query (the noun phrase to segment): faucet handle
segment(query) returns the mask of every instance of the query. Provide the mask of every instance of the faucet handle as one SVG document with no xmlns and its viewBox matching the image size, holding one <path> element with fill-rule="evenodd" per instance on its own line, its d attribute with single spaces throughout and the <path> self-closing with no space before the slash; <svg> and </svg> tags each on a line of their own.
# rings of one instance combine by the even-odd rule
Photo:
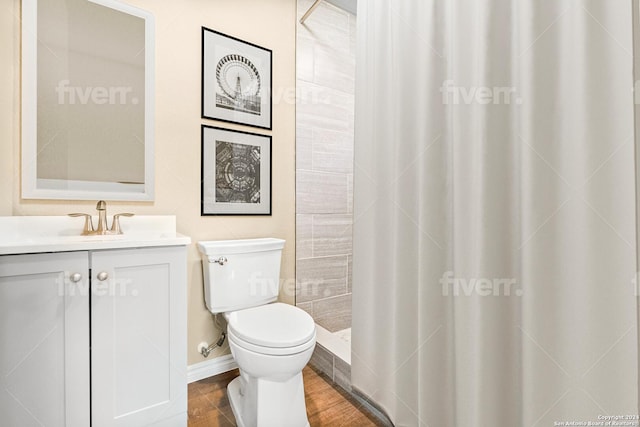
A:
<svg viewBox="0 0 640 427">
<path fill-rule="evenodd" d="M 123 234 L 121 229 L 120 227 L 119 218 L 120 216 L 131 217 L 135 215 L 132 213 L 118 213 L 120 214 L 115 214 L 113 217 L 112 226 L 110 231 L 114 234 Z"/>
<path fill-rule="evenodd" d="M 67 216 L 74 217 L 83 217 L 85 218 L 85 222 L 83 231 L 81 235 L 88 235 L 94 232 L 93 224 L 91 215 L 83 213 L 71 213 Z"/>
</svg>

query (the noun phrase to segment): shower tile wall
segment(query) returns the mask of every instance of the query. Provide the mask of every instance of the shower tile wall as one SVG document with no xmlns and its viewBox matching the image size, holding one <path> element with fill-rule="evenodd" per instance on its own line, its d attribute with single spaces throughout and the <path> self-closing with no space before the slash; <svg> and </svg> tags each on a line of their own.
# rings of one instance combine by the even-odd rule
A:
<svg viewBox="0 0 640 427">
<path fill-rule="evenodd" d="M 351 327 L 351 282 L 353 171 L 355 42 L 355 16 L 323 2 L 303 25 L 298 24 L 297 47 L 297 87 L 298 91 L 296 151 L 297 197 L 296 225 L 297 231 L 297 305 L 310 313 L 319 325 L 333 332 Z M 298 0 L 298 19 L 312 4 L 313 0 Z"/>
</svg>

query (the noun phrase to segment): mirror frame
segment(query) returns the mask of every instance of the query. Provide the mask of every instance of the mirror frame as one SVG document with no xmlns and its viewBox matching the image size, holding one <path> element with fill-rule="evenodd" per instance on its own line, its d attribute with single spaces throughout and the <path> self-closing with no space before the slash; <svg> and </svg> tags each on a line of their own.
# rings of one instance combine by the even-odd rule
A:
<svg viewBox="0 0 640 427">
<path fill-rule="evenodd" d="M 155 192 L 154 155 L 155 123 L 155 19 L 151 13 L 116 0 L 86 0 L 145 20 L 145 118 L 144 159 L 145 165 L 144 184 L 135 185 L 107 182 L 37 179 L 37 58 L 38 52 L 37 17 L 38 0 L 23 0 L 22 5 L 22 176 L 22 199 L 100 200 L 131 201 L 153 201 Z"/>
</svg>

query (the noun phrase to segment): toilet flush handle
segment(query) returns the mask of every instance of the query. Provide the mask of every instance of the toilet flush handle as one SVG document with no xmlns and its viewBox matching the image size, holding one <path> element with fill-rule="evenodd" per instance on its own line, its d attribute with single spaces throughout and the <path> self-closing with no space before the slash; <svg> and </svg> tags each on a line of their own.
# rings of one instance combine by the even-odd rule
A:
<svg viewBox="0 0 640 427">
<path fill-rule="evenodd" d="M 219 265 L 223 265 L 227 263 L 228 261 L 226 257 L 222 256 L 217 259 L 212 261 L 215 263 L 218 263 Z"/>
</svg>

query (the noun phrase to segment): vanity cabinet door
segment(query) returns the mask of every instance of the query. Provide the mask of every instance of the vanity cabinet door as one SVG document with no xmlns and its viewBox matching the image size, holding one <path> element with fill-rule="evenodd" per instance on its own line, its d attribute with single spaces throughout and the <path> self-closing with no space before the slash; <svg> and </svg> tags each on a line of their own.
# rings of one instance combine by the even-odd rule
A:
<svg viewBox="0 0 640 427">
<path fill-rule="evenodd" d="M 92 284 L 91 317 L 92 325 L 92 427 L 117 426 L 186 426 L 187 389 L 186 380 L 186 247 L 162 247 L 145 249 L 97 251 L 91 252 Z"/>
<path fill-rule="evenodd" d="M 0 422 L 1 426 L 16 427 L 44 426 L 51 427 L 86 427 L 90 424 L 89 377 L 89 301 L 88 252 L 69 252 L 28 255 L 14 255 L 0 256 Z"/>
</svg>

